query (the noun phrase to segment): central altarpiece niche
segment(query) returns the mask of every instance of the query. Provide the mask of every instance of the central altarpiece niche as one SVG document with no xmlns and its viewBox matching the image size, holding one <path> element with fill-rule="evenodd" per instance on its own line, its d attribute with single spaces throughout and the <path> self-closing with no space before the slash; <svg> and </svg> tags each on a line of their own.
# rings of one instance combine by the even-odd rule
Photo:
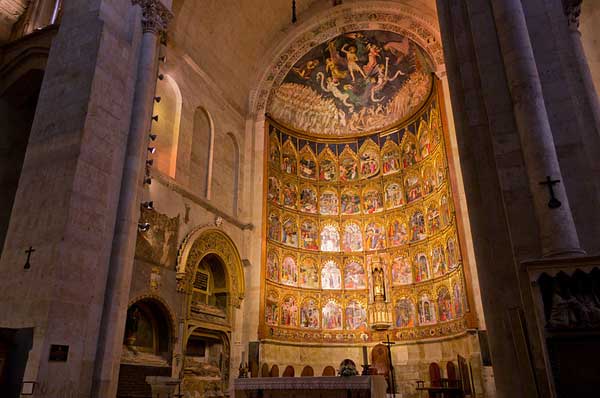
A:
<svg viewBox="0 0 600 398">
<path fill-rule="evenodd" d="M 464 279 L 448 171 L 438 85 L 432 75 L 424 51 L 407 38 L 389 32 L 365 31 L 345 34 L 319 46 L 297 62 L 277 91 L 269 109 L 279 119 L 267 121 L 265 204 L 265 248 L 263 268 L 263 294 L 260 338 L 283 341 L 355 343 L 381 340 L 385 331 L 392 331 L 396 340 L 410 340 L 454 334 L 464 330 L 466 306 Z M 318 133 L 306 133 L 305 127 L 317 129 Z M 366 126 L 374 126 L 376 131 L 365 132 Z"/>
</svg>

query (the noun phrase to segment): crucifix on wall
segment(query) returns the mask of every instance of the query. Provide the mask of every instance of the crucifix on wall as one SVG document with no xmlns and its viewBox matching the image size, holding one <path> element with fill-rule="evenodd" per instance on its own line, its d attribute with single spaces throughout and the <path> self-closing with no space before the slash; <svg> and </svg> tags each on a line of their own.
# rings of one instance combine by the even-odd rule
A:
<svg viewBox="0 0 600 398">
<path fill-rule="evenodd" d="M 538 183 L 541 185 L 547 185 L 549 190 L 550 198 L 548 202 L 548 206 L 550 209 L 554 209 L 560 207 L 562 203 L 556 198 L 554 191 L 553 186 L 561 182 L 559 181 L 561 180 L 554 180 L 549 176 L 547 176 L 545 181 Z"/>
</svg>

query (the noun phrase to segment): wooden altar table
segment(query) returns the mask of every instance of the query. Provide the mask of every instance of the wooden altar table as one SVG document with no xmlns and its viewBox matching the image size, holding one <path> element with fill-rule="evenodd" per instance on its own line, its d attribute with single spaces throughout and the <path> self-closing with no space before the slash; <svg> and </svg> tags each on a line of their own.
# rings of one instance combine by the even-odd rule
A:
<svg viewBox="0 0 600 398">
<path fill-rule="evenodd" d="M 372 376 L 326 377 L 301 377 L 257 378 L 236 379 L 234 382 L 235 398 L 385 398 L 387 386 L 384 376 L 379 375 Z"/>
</svg>

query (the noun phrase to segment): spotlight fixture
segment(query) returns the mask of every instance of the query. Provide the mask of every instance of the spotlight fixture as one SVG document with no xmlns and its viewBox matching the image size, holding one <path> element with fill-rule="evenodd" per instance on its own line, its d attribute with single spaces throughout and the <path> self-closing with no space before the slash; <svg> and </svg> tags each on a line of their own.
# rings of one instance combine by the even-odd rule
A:
<svg viewBox="0 0 600 398">
<path fill-rule="evenodd" d="M 155 102 L 160 103 L 161 99 L 161 98 L 160 96 L 156 96 L 155 98 L 154 96 L 154 101 L 157 101 Z"/>
<path fill-rule="evenodd" d="M 156 152 L 156 147 L 149 147 L 147 148 L 150 153 L 153 154 Z"/>
<path fill-rule="evenodd" d="M 153 165 L 154 160 L 152 159 L 147 159 L 146 162 L 146 166 L 149 167 Z"/>
<path fill-rule="evenodd" d="M 138 223 L 138 230 L 141 232 L 147 232 L 150 228 L 151 225 L 148 223 Z"/>
<path fill-rule="evenodd" d="M 154 115 L 153 117 L 152 115 L 152 120 L 156 121 L 157 123 L 159 119 L 159 116 L 158 115 Z"/>
<path fill-rule="evenodd" d="M 151 185 L 152 181 L 151 177 L 146 176 L 144 179 L 144 184 L 147 185 Z"/>
<path fill-rule="evenodd" d="M 148 210 L 152 210 L 153 208 L 153 201 L 145 201 L 147 202 L 142 202 L 142 207 Z"/>
<path fill-rule="evenodd" d="M 159 74 L 158 77 L 158 79 L 162 81 L 164 79 L 164 75 L 163 74 Z"/>
<path fill-rule="evenodd" d="M 157 135 L 152 133 L 151 134 L 150 132 L 149 137 L 151 140 L 151 141 L 155 141 L 157 137 Z"/>
<path fill-rule="evenodd" d="M 161 56 L 157 59 L 161 62 L 166 63 L 166 56 Z"/>
</svg>

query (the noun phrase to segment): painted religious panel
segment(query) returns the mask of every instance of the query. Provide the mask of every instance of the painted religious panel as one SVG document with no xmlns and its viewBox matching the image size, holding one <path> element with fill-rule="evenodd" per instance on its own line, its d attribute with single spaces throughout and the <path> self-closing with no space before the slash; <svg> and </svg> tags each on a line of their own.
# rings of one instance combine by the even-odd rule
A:
<svg viewBox="0 0 600 398">
<path fill-rule="evenodd" d="M 438 186 L 444 183 L 446 172 L 446 168 L 444 160 L 442 156 L 440 155 L 437 160 L 436 163 L 436 173 L 438 182 Z"/>
<path fill-rule="evenodd" d="M 350 259 L 346 264 L 344 270 L 344 288 L 347 290 L 355 290 L 366 289 L 366 276 L 364 268 L 360 262 L 356 259 Z"/>
<path fill-rule="evenodd" d="M 365 250 L 379 250 L 385 248 L 385 230 L 382 223 L 377 222 L 373 221 L 373 222 L 368 223 L 365 229 Z"/>
<path fill-rule="evenodd" d="M 308 288 L 315 289 L 319 288 L 319 284 L 318 267 L 317 262 L 315 258 L 311 256 L 307 256 L 302 258 L 299 269 L 299 286 L 304 288 Z"/>
<path fill-rule="evenodd" d="M 449 206 L 448 197 L 445 195 L 443 195 L 440 201 L 440 221 L 441 227 L 444 227 L 450 224 L 451 218 L 450 208 Z"/>
<path fill-rule="evenodd" d="M 281 283 L 285 285 L 292 286 L 297 286 L 297 282 L 298 276 L 296 261 L 294 257 L 290 255 L 286 255 L 283 259 L 281 266 Z"/>
<path fill-rule="evenodd" d="M 315 299 L 311 298 L 306 298 L 302 303 L 300 310 L 300 326 L 304 328 L 314 329 L 318 329 L 320 325 L 320 310 Z"/>
<path fill-rule="evenodd" d="M 339 233 L 337 225 L 331 223 L 323 225 L 320 235 L 320 250 L 326 252 L 335 252 L 340 251 L 340 240 Z"/>
<path fill-rule="evenodd" d="M 297 205 L 298 193 L 298 189 L 295 183 L 290 181 L 286 181 L 283 185 L 282 190 L 282 204 L 286 207 L 292 209 L 296 209 Z"/>
<path fill-rule="evenodd" d="M 318 229 L 317 224 L 314 220 L 310 219 L 302 220 L 300 232 L 301 236 L 301 248 L 308 250 L 319 250 L 318 241 Z"/>
<path fill-rule="evenodd" d="M 463 297 L 461 289 L 459 283 L 455 282 L 453 285 L 453 304 L 455 317 L 459 318 L 459 317 L 463 316 L 464 311 L 463 308 Z"/>
<path fill-rule="evenodd" d="M 423 194 L 425 195 L 430 194 L 434 192 L 437 186 L 437 180 L 434 169 L 432 164 L 427 164 L 423 169 L 422 177 L 423 185 Z"/>
<path fill-rule="evenodd" d="M 266 270 L 266 275 L 268 280 L 275 282 L 279 282 L 279 258 L 277 254 L 274 250 L 269 250 L 267 255 Z"/>
<path fill-rule="evenodd" d="M 436 203 L 432 202 L 429 206 L 427 212 L 427 228 L 429 235 L 433 235 L 437 233 L 441 230 L 441 223 L 439 211 Z"/>
<path fill-rule="evenodd" d="M 422 195 L 421 186 L 421 182 L 419 177 L 416 173 L 407 175 L 405 178 L 405 190 L 407 198 L 407 203 L 413 202 L 414 200 L 419 199 Z"/>
<path fill-rule="evenodd" d="M 441 287 L 438 292 L 437 302 L 438 316 L 438 321 L 441 322 L 452 320 L 452 313 L 451 308 L 452 310 L 451 297 L 449 292 L 446 287 Z"/>
<path fill-rule="evenodd" d="M 269 216 L 268 225 L 267 238 L 276 241 L 281 241 L 282 228 L 281 221 L 279 213 L 275 212 L 271 212 Z"/>
<path fill-rule="evenodd" d="M 280 181 L 279 181 L 277 177 L 272 176 L 268 178 L 268 186 L 267 199 L 270 203 L 275 204 L 279 204 L 280 199 L 281 187 Z"/>
<path fill-rule="evenodd" d="M 338 195 L 336 191 L 332 189 L 323 189 L 320 194 L 319 201 L 319 213 L 322 215 L 337 215 L 339 211 L 338 209 L 339 205 Z"/>
<path fill-rule="evenodd" d="M 277 293 L 272 291 L 268 293 L 265 306 L 265 320 L 266 324 L 271 325 L 278 325 L 279 321 L 279 310 L 278 297 Z"/>
<path fill-rule="evenodd" d="M 377 213 L 383 211 L 383 195 L 379 186 L 371 185 L 363 191 L 363 209 L 365 214 L 370 214 Z"/>
<path fill-rule="evenodd" d="M 404 297 L 399 299 L 396 303 L 395 308 L 395 326 L 398 328 L 410 328 L 415 326 L 415 311 L 413 302 L 408 298 Z"/>
<path fill-rule="evenodd" d="M 425 159 L 431 153 L 432 147 L 432 140 L 431 133 L 429 128 L 429 124 L 422 118 L 419 124 L 418 133 L 418 137 L 419 151 L 421 159 Z"/>
<path fill-rule="evenodd" d="M 299 176 L 307 179 L 311 179 L 315 180 L 317 176 L 317 165 L 316 158 L 314 154 L 308 145 L 300 151 L 299 170 Z"/>
<path fill-rule="evenodd" d="M 359 214 L 361 210 L 361 204 L 360 197 L 356 191 L 351 189 L 346 190 L 342 191 L 341 200 L 341 214 L 346 215 L 352 215 Z"/>
<path fill-rule="evenodd" d="M 381 154 L 382 162 L 382 174 L 387 175 L 392 174 L 400 170 L 400 152 L 398 147 L 395 142 L 391 140 L 387 140 L 383 147 Z"/>
<path fill-rule="evenodd" d="M 344 33 L 313 48 L 295 63 L 273 95 L 268 111 L 274 118 L 297 130 L 314 132 L 326 136 L 345 134 L 355 134 L 387 128 L 394 122 L 403 119 L 421 107 L 427 99 L 432 83 L 432 64 L 424 50 L 407 37 L 387 31 L 367 30 Z"/>
<path fill-rule="evenodd" d="M 421 295 L 419 300 L 418 307 L 419 325 L 428 325 L 435 324 L 436 320 L 435 305 L 431 300 L 428 294 L 425 293 Z"/>
<path fill-rule="evenodd" d="M 335 155 L 331 151 L 329 148 L 326 148 L 320 156 L 319 167 L 319 180 L 329 182 L 337 180 L 338 167 Z"/>
<path fill-rule="evenodd" d="M 410 259 L 407 255 L 398 255 L 393 258 L 391 268 L 392 280 L 392 284 L 395 286 L 408 285 L 413 283 L 412 267 Z"/>
<path fill-rule="evenodd" d="M 447 250 L 448 266 L 450 270 L 453 270 L 457 268 L 459 263 L 459 255 L 457 243 L 455 238 L 452 237 L 447 240 Z"/>
<path fill-rule="evenodd" d="M 418 253 L 415 257 L 415 282 L 421 282 L 430 279 L 429 266 L 427 257 L 425 253 Z"/>
<path fill-rule="evenodd" d="M 334 300 L 329 300 L 324 306 L 322 311 L 323 329 L 332 330 L 343 329 L 342 316 L 342 307 Z"/>
<path fill-rule="evenodd" d="M 358 252 L 363 251 L 363 240 L 361 228 L 356 222 L 349 222 L 344 225 L 343 231 L 342 246 L 342 250 L 346 252 Z"/>
<path fill-rule="evenodd" d="M 404 195 L 402 187 L 402 184 L 397 181 L 393 180 L 385 186 L 385 204 L 387 209 L 392 209 L 401 207 L 404 203 Z"/>
<path fill-rule="evenodd" d="M 355 181 L 359 178 L 358 169 L 358 159 L 353 151 L 346 147 L 342 153 L 339 158 L 339 179 L 343 182 Z"/>
<path fill-rule="evenodd" d="M 363 329 L 367 328 L 367 316 L 365 307 L 357 300 L 352 300 L 347 303 L 345 314 L 346 326 L 347 329 L 352 330 Z"/>
<path fill-rule="evenodd" d="M 388 229 L 388 241 L 390 246 L 398 246 L 403 245 L 408 243 L 409 237 L 407 223 L 401 219 L 397 218 L 390 222 Z"/>
<path fill-rule="evenodd" d="M 288 218 L 283 222 L 282 229 L 281 242 L 287 246 L 298 247 L 298 233 L 297 220 L 294 218 Z"/>
<path fill-rule="evenodd" d="M 446 259 L 444 248 L 444 246 L 440 244 L 435 244 L 432 250 L 431 263 L 432 261 L 432 272 L 434 277 L 438 277 L 443 275 L 447 272 Z"/>
<path fill-rule="evenodd" d="M 269 163 L 272 169 L 276 170 L 280 170 L 281 158 L 281 152 L 278 138 L 277 138 L 276 134 L 272 133 L 269 140 Z"/>
<path fill-rule="evenodd" d="M 317 214 L 317 193 L 316 189 L 312 186 L 308 185 L 301 186 L 300 195 L 299 207 L 301 211 L 308 213 Z"/>
<path fill-rule="evenodd" d="M 407 131 L 404 136 L 402 144 L 402 166 L 405 168 L 415 165 L 420 159 L 415 138 L 411 133 Z"/>
<path fill-rule="evenodd" d="M 419 241 L 426 238 L 425 225 L 425 220 L 423 214 L 420 210 L 416 210 L 412 215 L 410 219 L 410 238 L 411 242 Z"/>
<path fill-rule="evenodd" d="M 366 142 L 361 149 L 360 156 L 360 174 L 361 178 L 368 178 L 374 176 L 379 173 L 380 168 L 379 159 L 379 149 L 375 143 L 369 139 Z"/>
<path fill-rule="evenodd" d="M 299 312 L 297 303 L 295 298 L 291 296 L 286 296 L 281 305 L 281 325 L 285 326 L 294 327 L 298 327 L 298 314 Z"/>
<path fill-rule="evenodd" d="M 327 290 L 336 290 L 342 288 L 342 280 L 340 268 L 336 262 L 332 260 L 328 260 L 323 263 L 321 271 L 321 285 L 322 289 Z"/>
<path fill-rule="evenodd" d="M 283 147 L 282 153 L 281 166 L 281 171 L 292 175 L 296 175 L 297 171 L 297 160 L 296 151 L 292 144 L 290 140 L 287 140 Z"/>
</svg>

